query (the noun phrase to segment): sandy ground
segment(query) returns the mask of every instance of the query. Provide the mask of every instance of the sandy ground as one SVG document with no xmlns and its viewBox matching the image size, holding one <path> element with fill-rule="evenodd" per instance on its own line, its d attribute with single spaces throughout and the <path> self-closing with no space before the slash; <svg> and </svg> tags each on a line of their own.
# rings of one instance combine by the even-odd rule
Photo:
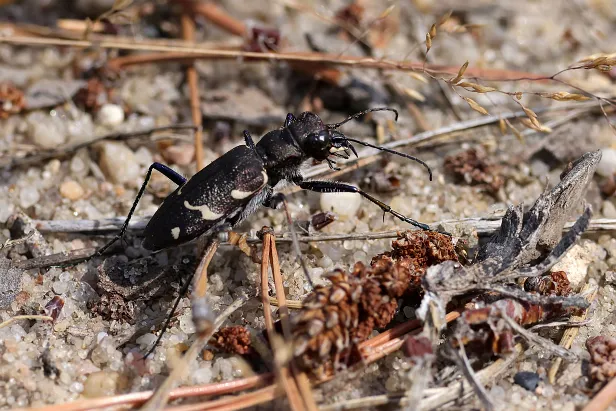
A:
<svg viewBox="0 0 616 411">
<path fill-rule="evenodd" d="M 281 125 L 286 113 L 314 109 L 327 121 L 337 121 L 356 109 L 388 104 L 400 110 L 400 119 L 394 125 L 387 113 L 376 113 L 370 123 L 350 122 L 342 128 L 347 135 L 376 143 L 377 128 L 385 130 L 383 143 L 474 118 L 482 117 L 460 97 L 470 97 L 493 115 L 520 110 L 519 102 L 536 111 L 542 124 L 553 124 L 551 133 L 536 132 L 515 121 L 516 128 L 525 132 L 524 142 L 508 129 L 502 135 L 497 123 L 431 140 L 412 151 L 434 169 L 435 179 L 431 183 L 421 165 L 392 156 L 342 175 L 343 180 L 361 185 L 405 215 L 422 222 L 502 215 L 508 204 L 531 204 L 547 185 L 555 185 L 566 164 L 588 150 L 604 149 L 604 158 L 586 197 L 594 209 L 593 218 L 616 218 L 616 204 L 607 184 L 616 171 L 616 135 L 601 112 L 586 105 L 526 94 L 518 101 L 505 93 L 472 94 L 425 75 L 426 83 L 404 72 L 342 69 L 353 80 L 348 87 L 317 86 L 284 64 L 231 61 L 198 61 L 203 116 L 206 164 L 242 142 L 241 131 L 248 128 L 255 137 Z M 13 284 L 0 315 L 3 321 L 20 314 L 40 313 L 55 295 L 64 299 L 64 307 L 54 324 L 22 320 L 0 329 L 0 406 L 8 408 L 60 403 L 80 398 L 156 388 L 168 372 L 168 367 L 194 338 L 188 299 L 183 298 L 179 314 L 150 361 L 140 359 L 152 342 L 179 286 L 179 280 L 194 264 L 195 247 L 190 245 L 157 254 L 149 263 L 156 269 L 176 265 L 170 281 L 143 298 L 122 303 L 115 319 L 101 312 L 101 291 L 96 287 L 102 258 L 70 267 L 11 272 Z M 451 8 L 454 16 L 432 41 L 428 62 L 458 67 L 468 60 L 469 66 L 551 75 L 589 55 L 609 51 L 616 28 L 616 3 L 610 0 L 518 2 L 459 1 L 431 2 L 418 0 L 397 5 L 388 16 L 365 29 L 367 42 L 384 45 L 373 49 L 375 57 L 422 61 L 423 41 L 430 25 Z M 188 177 L 195 172 L 191 134 L 178 130 L 171 145 L 148 137 L 124 142 L 102 141 L 65 156 L 26 166 L 0 168 L 0 242 L 11 238 L 9 224 L 19 212 L 35 220 L 92 220 L 126 215 L 151 161 L 163 161 Z M 89 140 L 99 135 L 191 122 L 184 71 L 179 63 L 134 66 L 104 84 L 112 92 L 103 107 L 85 107 L 62 96 L 59 103 L 0 117 L 0 156 L 5 159 Z M 588 337 L 599 335 L 616 337 L 615 304 L 616 241 L 609 233 L 583 239 L 566 265 L 576 288 L 588 282 L 599 287 L 587 327 L 582 327 L 571 349 L 582 361 L 563 364 L 554 385 L 544 380 L 534 393 L 512 383 L 516 371 L 536 371 L 542 376 L 555 360 L 541 347 L 529 346 L 508 372 L 486 388 L 498 409 L 574 409 L 589 401 L 584 369 L 589 357 L 584 344 Z M 306 2 L 299 6 L 230 0 L 221 2 L 230 15 L 279 28 L 290 50 L 306 50 L 308 32 L 315 46 L 327 52 L 361 55 L 361 48 L 332 29 L 332 24 L 301 8 L 332 18 L 344 2 Z M 25 91 L 44 79 L 54 83 L 42 88 L 56 94 L 81 86 L 87 68 L 115 55 L 92 50 L 81 52 L 68 48 L 14 46 L 0 43 L 0 78 Z M 216 255 L 210 270 L 209 289 L 214 310 L 221 311 L 242 293 L 253 297 L 227 321 L 260 333 L 265 324 L 258 297 L 260 268 L 238 250 L 224 246 Z M 348 233 L 412 228 L 382 214 L 377 207 L 352 195 L 330 196 L 301 192 L 289 196 L 292 216 L 300 222 L 333 206 L 337 219 L 321 233 Z M 399 352 L 367 367 L 358 374 L 343 373 L 314 392 L 320 404 L 405 390 L 413 379 L 406 358 Z M 390 248 L 390 240 L 320 242 L 301 246 L 313 281 L 326 283 L 320 276 L 336 267 L 346 269 Z M 444 169 L 444 157 L 473 148 L 480 150 L 504 181 L 495 189 L 458 180 Z M 2 259 L 18 261 L 46 254 L 105 244 L 106 236 L 45 232 L 36 247 L 22 244 L 2 251 Z M 83 8 L 95 17 L 94 8 L 51 1 L 44 14 L 34 0 L 1 7 L 0 16 L 21 23 L 52 24 L 57 17 L 83 18 Z M 200 384 L 234 379 L 251 373 L 237 357 L 215 352 L 213 359 L 195 361 L 182 384 Z M 557 77 L 597 96 L 610 97 L 615 92 L 614 69 L 604 74 L 596 70 L 574 70 Z M 147 255 L 137 236 L 129 235 L 125 245 L 107 265 L 121 267 L 127 283 L 139 283 L 145 269 L 138 263 L 119 265 Z M 310 291 L 290 246 L 279 245 L 288 298 L 299 300 Z M 504 91 L 552 93 L 577 90 L 557 82 L 479 81 Z M 135 216 L 150 216 L 174 185 L 155 174 Z M 237 229 L 246 232 L 268 225 L 281 232 L 287 229 L 283 212 L 261 209 Z M 207 22 L 199 21 L 199 41 L 228 41 L 230 36 Z M 155 16 L 122 29 L 126 33 L 153 33 L 163 17 Z M 364 25 L 378 18 L 387 5 L 364 0 Z M 481 405 L 475 398 L 454 405 L 465 409 Z M 397 322 L 414 315 L 413 310 L 401 308 Z M 562 327 L 543 334 L 559 341 Z M 575 118 L 566 117 L 575 110 L 582 110 Z"/>
</svg>

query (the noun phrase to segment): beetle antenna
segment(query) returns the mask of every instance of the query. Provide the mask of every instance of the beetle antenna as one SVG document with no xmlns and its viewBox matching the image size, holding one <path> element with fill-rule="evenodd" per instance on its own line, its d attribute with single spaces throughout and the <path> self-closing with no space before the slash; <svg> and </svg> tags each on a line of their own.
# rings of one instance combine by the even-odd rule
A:
<svg viewBox="0 0 616 411">
<path fill-rule="evenodd" d="M 333 129 L 337 128 L 353 119 L 358 118 L 368 113 L 378 111 L 390 111 L 395 113 L 395 122 L 398 118 L 398 113 L 395 109 L 387 107 L 381 107 L 379 108 L 374 108 L 362 111 L 354 114 L 350 116 L 344 120 L 338 123 L 328 124 L 325 126 L 329 129 Z"/>
<path fill-rule="evenodd" d="M 413 156 L 389 149 L 381 146 L 373 145 L 369 143 L 344 136 L 349 141 L 366 146 L 370 147 L 393 154 L 415 161 L 423 165 L 427 169 L 429 176 L 430 181 L 432 181 L 432 172 L 430 167 L 423 161 Z"/>
</svg>

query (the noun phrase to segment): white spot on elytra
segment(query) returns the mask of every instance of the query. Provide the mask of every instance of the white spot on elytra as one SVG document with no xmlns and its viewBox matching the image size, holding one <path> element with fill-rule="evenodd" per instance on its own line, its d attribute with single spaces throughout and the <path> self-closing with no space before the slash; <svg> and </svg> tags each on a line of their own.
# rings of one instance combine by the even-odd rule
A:
<svg viewBox="0 0 616 411">
<path fill-rule="evenodd" d="M 247 191 L 235 190 L 235 189 L 231 191 L 231 196 L 235 199 L 241 200 L 253 194 L 253 192 L 251 191 Z"/>
<path fill-rule="evenodd" d="M 262 188 L 267 184 L 268 178 L 267 174 L 264 169 L 263 171 L 262 169 L 263 181 L 262 185 L 256 190 L 254 191 L 244 191 L 235 189 L 231 191 L 231 194 L 232 198 L 239 200 L 246 198 L 250 196 Z"/>
<path fill-rule="evenodd" d="M 172 233 L 173 238 L 177 240 L 179 237 L 180 232 L 180 228 L 178 227 L 176 227 L 171 230 L 171 235 Z"/>
<path fill-rule="evenodd" d="M 194 206 L 187 202 L 189 201 L 184 201 L 184 205 L 187 209 L 191 210 L 200 211 L 204 220 L 215 220 L 220 218 L 225 214 L 214 213 L 206 204 L 199 206 Z"/>
</svg>

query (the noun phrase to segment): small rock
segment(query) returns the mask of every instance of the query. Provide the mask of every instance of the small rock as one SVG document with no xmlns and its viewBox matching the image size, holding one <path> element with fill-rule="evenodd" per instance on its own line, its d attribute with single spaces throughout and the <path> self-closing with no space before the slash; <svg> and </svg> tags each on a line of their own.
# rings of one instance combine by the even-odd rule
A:
<svg viewBox="0 0 616 411">
<path fill-rule="evenodd" d="M 93 398 L 97 397 L 110 396 L 116 393 L 116 390 L 119 384 L 120 374 L 116 372 L 101 371 L 99 372 L 94 372 L 88 376 L 84 384 L 82 394 L 86 397 Z"/>
<path fill-rule="evenodd" d="M 0 309 L 7 309 L 15 299 L 17 295 L 21 290 L 21 283 L 22 275 L 24 271 L 12 266 L 11 260 L 0 256 L 0 277 L 3 279 L 0 282 Z"/>
<path fill-rule="evenodd" d="M 613 203 L 609 200 L 605 200 L 602 205 L 602 212 L 605 218 L 616 218 L 616 208 Z"/>
<path fill-rule="evenodd" d="M 63 144 L 66 140 L 67 134 L 65 124 L 63 124 L 61 119 L 39 112 L 34 112 L 26 117 L 26 122 L 28 125 L 28 134 L 31 141 L 38 146 L 45 149 L 53 149 Z"/>
<path fill-rule="evenodd" d="M 515 374 L 514 379 L 514 383 L 524 388 L 529 391 L 534 392 L 538 385 L 540 380 L 540 376 L 535 372 L 523 371 Z"/>
<path fill-rule="evenodd" d="M 100 109 L 97 116 L 97 119 L 100 124 L 111 127 L 116 126 L 120 124 L 124 121 L 124 111 L 122 107 L 118 105 L 114 104 L 104 104 Z"/>
<path fill-rule="evenodd" d="M 162 154 L 166 161 L 177 165 L 184 166 L 189 165 L 193 160 L 195 154 L 195 150 L 194 145 L 188 144 L 178 144 L 167 147 L 162 153 Z"/>
<path fill-rule="evenodd" d="M 616 272 L 609 270 L 611 271 L 606 271 L 605 276 L 605 282 L 609 284 L 616 285 Z"/>
<path fill-rule="evenodd" d="M 140 179 L 140 170 L 134 155 L 132 151 L 127 146 L 122 143 L 116 142 L 103 142 L 101 146 L 99 165 L 114 183 L 122 184 L 129 181 L 134 182 Z"/>
<path fill-rule="evenodd" d="M 358 211 L 361 201 L 361 196 L 356 193 L 322 193 L 320 197 L 320 206 L 322 211 L 330 211 L 341 217 L 354 217 Z"/>
<path fill-rule="evenodd" d="M 69 180 L 62 183 L 60 187 L 60 193 L 63 197 L 73 201 L 80 199 L 85 194 L 84 190 L 80 184 L 73 180 Z"/>
<path fill-rule="evenodd" d="M 577 291 L 585 279 L 588 272 L 588 267 L 592 261 L 599 261 L 604 259 L 606 254 L 605 250 L 594 242 L 585 241 L 580 244 L 575 244 L 556 265 L 552 268 L 552 272 L 563 271 L 567 274 L 572 289 Z M 598 255 L 603 251 L 604 256 Z"/>
<path fill-rule="evenodd" d="M 24 210 L 36 204 L 40 200 L 40 195 L 37 189 L 33 187 L 24 187 L 20 192 L 19 197 L 20 201 L 20 205 Z"/>
<path fill-rule="evenodd" d="M 601 149 L 602 153 L 602 156 L 596 170 L 596 173 L 604 177 L 611 177 L 616 171 L 616 149 L 609 148 Z"/>
</svg>

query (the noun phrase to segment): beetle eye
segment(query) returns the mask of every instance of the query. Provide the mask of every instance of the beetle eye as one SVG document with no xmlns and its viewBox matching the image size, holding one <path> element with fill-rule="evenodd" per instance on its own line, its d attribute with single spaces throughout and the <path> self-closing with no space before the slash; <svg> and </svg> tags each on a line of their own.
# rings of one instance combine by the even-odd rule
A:
<svg viewBox="0 0 616 411">
<path fill-rule="evenodd" d="M 332 146 L 331 138 L 328 130 L 323 130 L 317 133 L 312 133 L 307 136 L 304 142 L 304 149 L 307 155 L 317 160 L 324 160 L 328 157 L 330 153 L 329 151 Z"/>
</svg>

